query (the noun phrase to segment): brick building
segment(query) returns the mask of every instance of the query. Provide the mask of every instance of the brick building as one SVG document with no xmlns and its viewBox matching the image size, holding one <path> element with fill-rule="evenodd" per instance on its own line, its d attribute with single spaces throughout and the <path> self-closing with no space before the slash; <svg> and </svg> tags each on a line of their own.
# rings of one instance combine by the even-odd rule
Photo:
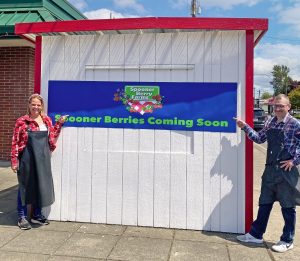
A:
<svg viewBox="0 0 300 261">
<path fill-rule="evenodd" d="M 0 3 L 0 160 L 9 160 L 10 156 L 10 148 L 12 132 L 16 118 L 26 113 L 28 97 L 34 92 L 34 71 L 35 49 L 35 42 L 28 39 L 24 39 L 14 34 L 14 28 L 16 23 L 27 22 L 37 22 L 86 19 L 87 18 L 65 0 L 2 0 Z"/>
</svg>

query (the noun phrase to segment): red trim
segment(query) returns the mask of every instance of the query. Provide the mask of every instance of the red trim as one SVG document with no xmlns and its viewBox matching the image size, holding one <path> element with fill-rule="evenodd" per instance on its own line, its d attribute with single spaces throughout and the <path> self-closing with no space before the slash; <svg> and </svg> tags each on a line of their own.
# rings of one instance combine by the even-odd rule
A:
<svg viewBox="0 0 300 261">
<path fill-rule="evenodd" d="M 246 105 L 245 118 L 246 122 L 251 126 L 253 126 L 253 85 L 254 63 L 254 32 L 251 30 L 247 30 L 246 33 L 246 96 L 245 107 Z M 246 137 L 245 148 L 245 231 L 248 232 L 253 221 L 253 143 Z"/>
<path fill-rule="evenodd" d="M 177 17 L 150 17 L 146 18 L 133 18 L 111 19 L 87 20 L 60 21 L 50 22 L 26 23 L 20 23 L 15 25 L 15 34 L 36 34 L 40 33 L 71 32 L 118 30 L 159 29 L 193 29 L 238 30 L 268 30 L 268 19 L 237 18 L 205 18 Z"/>
<path fill-rule="evenodd" d="M 257 45 L 260 40 L 265 34 L 267 31 L 262 31 L 257 38 L 254 43 L 254 47 Z"/>
<path fill-rule="evenodd" d="M 41 63 L 42 45 L 42 36 L 38 36 L 36 37 L 35 58 L 35 62 L 34 79 L 34 93 L 39 93 L 40 95 L 41 87 Z"/>
</svg>

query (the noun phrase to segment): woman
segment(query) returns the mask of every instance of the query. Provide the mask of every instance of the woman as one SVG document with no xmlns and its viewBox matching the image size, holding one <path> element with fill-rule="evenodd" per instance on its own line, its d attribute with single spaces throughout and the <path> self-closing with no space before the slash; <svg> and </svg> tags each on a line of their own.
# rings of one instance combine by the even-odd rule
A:
<svg viewBox="0 0 300 261">
<path fill-rule="evenodd" d="M 54 193 L 51 169 L 51 163 L 50 156 L 55 147 L 56 140 L 60 134 L 61 128 L 67 117 L 67 115 L 61 117 L 53 127 L 50 117 L 44 115 L 44 102 L 42 97 L 38 94 L 34 94 L 29 97 L 27 114 L 17 119 L 16 122 L 13 135 L 11 153 L 11 167 L 13 171 L 17 173 L 19 185 L 17 209 L 18 213 L 18 225 L 21 229 L 26 230 L 31 228 L 30 224 L 27 220 L 27 205 L 32 204 L 33 210 L 33 214 L 31 219 L 31 223 L 43 225 L 49 224 L 48 220 L 41 214 L 41 208 L 50 205 L 54 202 Z"/>
</svg>

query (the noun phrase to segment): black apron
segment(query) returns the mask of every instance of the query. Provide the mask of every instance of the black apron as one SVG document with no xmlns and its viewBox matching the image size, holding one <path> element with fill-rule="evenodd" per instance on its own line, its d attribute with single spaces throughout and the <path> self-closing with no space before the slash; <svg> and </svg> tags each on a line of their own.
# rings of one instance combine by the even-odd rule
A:
<svg viewBox="0 0 300 261">
<path fill-rule="evenodd" d="M 55 201 L 53 182 L 51 168 L 51 163 L 49 143 L 48 131 L 32 131 L 28 128 L 28 140 L 27 144 L 25 148 L 21 153 L 19 160 L 18 180 L 22 203 L 23 206 L 28 204 L 32 204 L 38 207 L 45 207 L 50 205 Z"/>
<path fill-rule="evenodd" d="M 284 130 L 270 129 L 267 132 L 267 138 L 268 146 L 266 163 L 266 167 L 263 174 L 262 179 L 261 196 L 260 194 L 259 204 L 269 204 L 279 200 L 281 206 L 285 208 L 295 207 L 296 205 L 300 205 L 300 180 L 299 171 L 295 165 L 290 171 L 286 171 L 280 167 L 280 162 L 284 160 L 289 160 L 293 158 L 288 151 L 284 147 Z"/>
</svg>

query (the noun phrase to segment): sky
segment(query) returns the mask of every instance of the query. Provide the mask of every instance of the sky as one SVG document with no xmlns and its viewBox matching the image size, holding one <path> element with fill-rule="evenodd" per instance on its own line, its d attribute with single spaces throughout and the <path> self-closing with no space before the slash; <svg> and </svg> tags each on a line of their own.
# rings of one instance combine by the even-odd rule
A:
<svg viewBox="0 0 300 261">
<path fill-rule="evenodd" d="M 235 18 L 239 17 L 254 18 L 269 18 L 269 29 L 255 49 L 254 72 L 254 81 L 255 97 L 267 91 L 271 93 L 273 91 L 270 83 L 272 76 L 271 72 L 274 65 L 285 65 L 289 67 L 290 71 L 290 77 L 294 80 L 300 81 L 300 0 L 198 0 L 199 13 L 196 17 L 226 17 Z M 90 19 L 134 17 L 190 17 L 190 12 L 191 0 L 67 0 L 86 16 Z"/>
</svg>

